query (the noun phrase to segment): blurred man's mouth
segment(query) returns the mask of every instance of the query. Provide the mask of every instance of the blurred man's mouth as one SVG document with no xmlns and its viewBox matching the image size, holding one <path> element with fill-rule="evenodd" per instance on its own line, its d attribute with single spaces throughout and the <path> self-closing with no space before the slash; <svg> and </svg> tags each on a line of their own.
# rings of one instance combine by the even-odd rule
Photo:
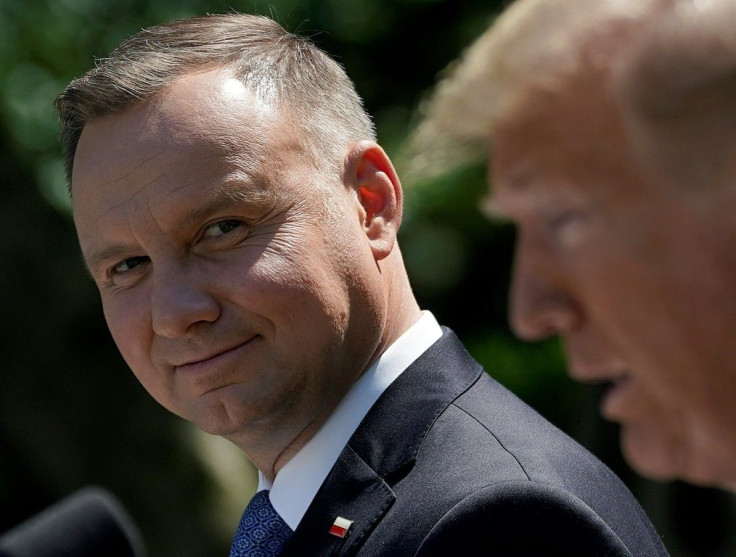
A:
<svg viewBox="0 0 736 557">
<path fill-rule="evenodd" d="M 601 414 L 607 419 L 614 421 L 620 421 L 626 409 L 626 404 L 625 400 L 632 384 L 632 379 L 630 375 L 626 374 L 620 374 L 603 382 L 604 387 L 600 407 Z"/>
<path fill-rule="evenodd" d="M 605 366 L 601 365 L 589 366 L 577 364 L 571 364 L 570 375 L 575 379 L 582 382 L 596 385 L 601 393 L 600 412 L 607 419 L 618 422 L 625 407 L 624 400 L 631 386 L 632 377 L 628 371 L 619 366 Z"/>
</svg>

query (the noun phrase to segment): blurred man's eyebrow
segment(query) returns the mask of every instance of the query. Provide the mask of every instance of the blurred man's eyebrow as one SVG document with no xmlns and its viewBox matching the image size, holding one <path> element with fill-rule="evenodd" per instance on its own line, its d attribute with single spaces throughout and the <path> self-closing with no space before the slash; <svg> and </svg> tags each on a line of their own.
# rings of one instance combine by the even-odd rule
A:
<svg viewBox="0 0 736 557">
<path fill-rule="evenodd" d="M 512 220 L 507 213 L 496 200 L 496 199 L 491 192 L 482 198 L 479 203 L 479 211 L 489 220 L 499 224 L 508 224 L 512 222 Z"/>
<path fill-rule="evenodd" d="M 482 197 L 479 203 L 479 207 L 484 216 L 490 219 L 495 220 L 499 218 L 503 218 L 503 213 L 497 203 L 495 198 L 491 192 Z"/>
<path fill-rule="evenodd" d="M 511 195 L 514 197 L 519 194 L 529 190 L 534 185 L 528 168 L 519 168 L 505 174 L 503 180 L 493 180 L 489 177 L 490 187 L 490 191 L 480 200 L 479 204 L 481 212 L 490 220 L 502 222 L 509 222 L 508 208 L 504 208 L 504 204 L 498 201 L 498 195 L 497 190 L 503 190 L 503 196 Z"/>
</svg>

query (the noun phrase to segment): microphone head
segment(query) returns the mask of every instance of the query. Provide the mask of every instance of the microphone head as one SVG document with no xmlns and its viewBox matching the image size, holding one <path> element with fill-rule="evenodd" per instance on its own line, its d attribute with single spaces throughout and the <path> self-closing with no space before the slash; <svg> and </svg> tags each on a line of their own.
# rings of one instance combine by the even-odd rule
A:
<svg viewBox="0 0 736 557">
<path fill-rule="evenodd" d="M 145 557 L 145 551 L 140 533 L 120 502 L 110 492 L 98 487 L 89 487 L 76 492 L 22 523 L 0 537 L 0 557 Z"/>
</svg>

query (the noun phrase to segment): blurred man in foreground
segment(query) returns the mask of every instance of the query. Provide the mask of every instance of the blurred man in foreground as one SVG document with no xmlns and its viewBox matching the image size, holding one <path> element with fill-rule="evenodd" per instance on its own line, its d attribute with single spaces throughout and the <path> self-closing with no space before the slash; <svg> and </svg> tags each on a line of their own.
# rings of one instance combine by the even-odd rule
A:
<svg viewBox="0 0 736 557">
<path fill-rule="evenodd" d="M 306 40 L 288 33 L 268 18 L 229 14 L 177 22 L 141 31 L 68 88 L 57 99 L 77 230 L 85 261 L 99 288 L 107 322 L 120 351 L 144 387 L 162 405 L 210 433 L 226 437 L 243 450 L 259 469 L 259 490 L 244 513 L 230 555 L 428 555 L 545 552 L 573 555 L 657 555 L 666 553 L 646 516 L 620 481 L 597 460 L 488 377 L 449 330 L 442 330 L 429 312 L 421 312 L 413 296 L 396 240 L 402 214 L 402 189 L 391 162 L 375 141 L 373 128 L 350 81 L 339 66 Z"/>
<path fill-rule="evenodd" d="M 736 327 L 736 256 L 731 248 L 736 240 L 736 164 L 731 154 L 736 119 L 734 105 L 734 32 L 727 33 L 728 49 L 714 39 L 708 52 L 689 38 L 688 19 L 708 2 L 656 0 L 518 0 L 477 41 L 453 75 L 441 85 L 417 139 L 419 148 L 439 136 L 464 145 L 480 144 L 491 154 L 489 211 L 517 223 L 518 232 L 510 307 L 512 325 L 519 336 L 532 341 L 559 334 L 566 349 L 570 374 L 578 380 L 608 385 L 601 406 L 602 415 L 621 424 L 621 447 L 632 466 L 647 476 L 660 479 L 680 478 L 699 484 L 736 488 L 736 360 L 732 335 Z M 721 68 L 723 51 L 728 51 L 728 73 Z M 681 30 L 679 48 L 673 51 L 675 29 Z M 710 57 L 712 62 L 694 73 L 690 71 Z M 721 111 L 699 110 L 714 105 Z M 721 20 L 724 29 L 734 18 Z"/>
</svg>

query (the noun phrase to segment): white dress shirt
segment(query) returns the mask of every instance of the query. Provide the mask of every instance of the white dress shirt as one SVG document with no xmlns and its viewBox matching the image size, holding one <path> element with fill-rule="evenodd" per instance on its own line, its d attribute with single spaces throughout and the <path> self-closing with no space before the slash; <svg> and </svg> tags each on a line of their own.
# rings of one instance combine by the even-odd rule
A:
<svg viewBox="0 0 736 557">
<path fill-rule="evenodd" d="M 372 406 L 389 385 L 411 364 L 442 336 L 442 329 L 430 311 L 423 311 L 421 318 L 387 349 L 354 384 L 321 428 L 278 473 L 272 483 L 259 471 L 258 491 L 270 488 L 270 500 L 275 509 L 288 525 L 295 530 L 320 487 L 348 441 Z"/>
</svg>

